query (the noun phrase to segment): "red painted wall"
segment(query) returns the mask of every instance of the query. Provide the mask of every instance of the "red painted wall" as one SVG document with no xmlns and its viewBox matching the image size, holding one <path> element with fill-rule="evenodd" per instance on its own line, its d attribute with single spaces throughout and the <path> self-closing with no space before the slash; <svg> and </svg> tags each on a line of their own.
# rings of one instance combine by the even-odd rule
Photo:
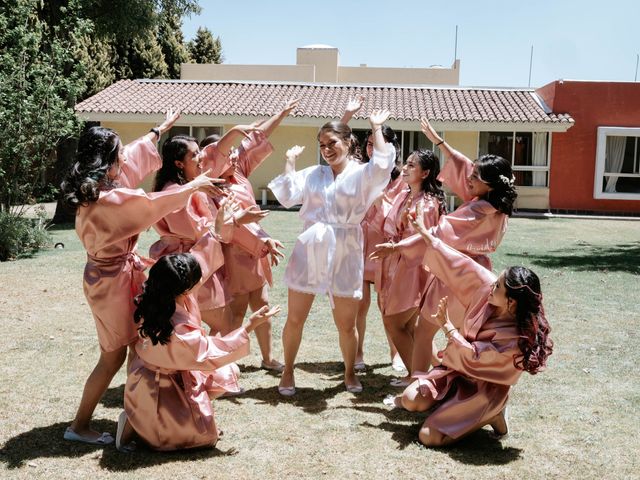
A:
<svg viewBox="0 0 640 480">
<path fill-rule="evenodd" d="M 640 127 L 640 83 L 569 81 L 559 80 L 535 90 L 552 110 L 559 113 L 568 113 L 575 119 L 575 125 L 564 133 L 554 133 L 552 137 L 550 179 L 550 209 L 560 209 L 612 212 L 640 212 L 640 200 L 607 200 L 593 199 L 597 134 L 597 127 L 602 126 L 629 127 Z"/>
</svg>

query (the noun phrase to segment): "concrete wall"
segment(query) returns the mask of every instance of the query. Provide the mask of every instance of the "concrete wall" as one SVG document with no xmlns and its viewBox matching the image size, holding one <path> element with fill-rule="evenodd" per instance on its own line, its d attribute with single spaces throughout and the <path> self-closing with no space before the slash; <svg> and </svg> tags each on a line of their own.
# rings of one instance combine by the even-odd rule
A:
<svg viewBox="0 0 640 480">
<path fill-rule="evenodd" d="M 223 80 L 250 81 L 315 82 L 315 67 L 312 65 L 239 65 L 217 64 L 193 64 L 190 63 L 181 65 L 181 79 L 186 80 Z"/>
<path fill-rule="evenodd" d="M 457 60 L 453 68 L 392 68 L 370 67 L 338 67 L 338 83 L 355 83 L 391 85 L 406 84 L 459 85 L 459 69 L 455 67 L 460 64 Z"/>
<path fill-rule="evenodd" d="M 313 65 L 315 68 L 315 82 L 337 83 L 338 79 L 339 51 L 335 48 L 297 48 L 296 59 L 297 65 Z"/>
<path fill-rule="evenodd" d="M 550 192 L 549 201 L 551 209 L 583 210 L 609 212 L 640 212 L 640 200 L 594 199 L 594 191 L 597 133 L 597 126 L 640 127 L 640 83 L 564 81 L 560 80 L 539 88 L 537 92 L 554 112 L 568 112 L 575 120 L 575 125 L 565 133 L 556 133 L 552 136 L 550 178 Z"/>
</svg>

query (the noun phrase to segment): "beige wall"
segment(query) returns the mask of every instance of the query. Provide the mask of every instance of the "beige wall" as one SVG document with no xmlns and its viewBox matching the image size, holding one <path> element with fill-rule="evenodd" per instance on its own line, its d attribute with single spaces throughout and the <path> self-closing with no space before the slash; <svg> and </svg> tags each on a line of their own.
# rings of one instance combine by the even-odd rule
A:
<svg viewBox="0 0 640 480">
<path fill-rule="evenodd" d="M 338 83 L 357 83 L 380 84 L 389 84 L 393 85 L 404 84 L 426 84 L 449 85 L 459 85 L 459 70 L 454 68 L 390 68 L 368 67 L 338 67 Z"/>
<path fill-rule="evenodd" d="M 315 70 L 313 65 L 238 65 L 216 64 L 181 64 L 181 80 L 204 80 L 269 81 L 313 82 L 315 78 Z"/>
<path fill-rule="evenodd" d="M 410 84 L 459 85 L 459 59 L 449 68 L 394 68 L 361 66 L 357 67 L 343 67 L 339 65 L 339 50 L 335 48 L 298 48 L 296 52 L 296 65 L 242 65 L 220 64 L 193 64 L 189 63 L 181 65 L 181 80 L 251 81 L 316 82 L 326 83 L 371 84 Z"/>
<path fill-rule="evenodd" d="M 315 82 L 325 82 L 334 83 L 338 81 L 338 76 L 339 54 L 338 49 L 332 48 L 320 48 L 316 49 L 298 48 L 296 56 L 297 60 L 297 65 L 315 65 Z"/>
<path fill-rule="evenodd" d="M 549 188 L 543 187 L 517 187 L 518 197 L 515 203 L 515 208 L 528 209 L 548 210 L 550 206 L 549 201 Z"/>
<path fill-rule="evenodd" d="M 444 131 L 444 137 L 448 144 L 468 157 L 472 160 L 476 159 L 478 155 L 478 144 L 479 132 L 469 131 Z"/>
<path fill-rule="evenodd" d="M 101 122 L 101 126 L 115 130 L 120 137 L 122 144 L 125 145 L 148 133 L 150 129 L 157 125 L 155 122 L 143 123 L 104 122 Z M 153 181 L 155 177 L 154 172 L 146 177 L 140 185 L 145 191 L 149 191 L 152 189 Z"/>
</svg>

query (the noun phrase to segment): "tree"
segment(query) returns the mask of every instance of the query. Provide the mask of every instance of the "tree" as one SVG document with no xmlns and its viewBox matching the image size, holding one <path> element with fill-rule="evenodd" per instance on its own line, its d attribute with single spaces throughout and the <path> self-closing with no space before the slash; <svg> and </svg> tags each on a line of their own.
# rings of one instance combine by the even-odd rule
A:
<svg viewBox="0 0 640 480">
<path fill-rule="evenodd" d="M 180 78 L 181 68 L 181 63 L 189 63 L 191 59 L 190 54 L 185 45 L 184 38 L 181 30 L 182 24 L 181 17 L 171 12 L 163 12 L 161 16 L 161 21 L 158 32 L 158 41 L 162 50 L 167 67 L 169 78 L 175 79 Z"/>
<path fill-rule="evenodd" d="M 41 21 L 39 15 L 40 0 L 16 0 L 5 3 L 0 13 L 0 130 L 3 136 L 0 146 L 0 213 L 6 218 L 20 219 L 24 213 L 21 205 L 29 202 L 35 189 L 40 185 L 45 171 L 54 161 L 56 148 L 61 140 L 77 135 L 80 125 L 68 101 L 78 99 L 85 87 L 83 65 L 75 60 L 81 48 L 79 40 L 90 33 L 90 23 L 77 17 L 78 3 L 72 0 L 61 10 L 62 18 L 58 26 L 52 27 Z"/>
<path fill-rule="evenodd" d="M 212 63 L 219 64 L 223 62 L 224 58 L 222 54 L 222 48 L 219 36 L 214 38 L 210 30 L 205 27 L 200 27 L 197 31 L 196 36 L 189 44 L 189 49 L 192 58 L 195 63 Z"/>
</svg>

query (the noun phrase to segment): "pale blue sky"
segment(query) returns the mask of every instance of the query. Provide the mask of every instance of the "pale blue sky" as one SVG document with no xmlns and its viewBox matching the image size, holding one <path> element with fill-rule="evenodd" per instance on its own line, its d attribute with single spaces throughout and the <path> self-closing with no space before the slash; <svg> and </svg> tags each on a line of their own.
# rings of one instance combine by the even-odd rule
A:
<svg viewBox="0 0 640 480">
<path fill-rule="evenodd" d="M 186 39 L 191 39 L 199 26 L 205 26 L 222 39 L 225 64 L 295 64 L 296 48 L 310 44 L 328 44 L 340 49 L 340 65 L 355 66 L 364 63 L 370 66 L 409 67 L 427 67 L 435 64 L 451 66 L 454 56 L 455 28 L 458 24 L 458 57 L 461 61 L 460 85 L 526 87 L 528 82 L 530 49 L 534 46 L 531 86 L 541 86 L 559 78 L 589 80 L 634 81 L 636 56 L 640 51 L 640 0 L 540 0 L 536 1 L 408 0 L 386 1 L 372 0 L 276 1 L 228 1 L 200 0 L 202 14 L 185 20 L 183 28 Z"/>
</svg>

